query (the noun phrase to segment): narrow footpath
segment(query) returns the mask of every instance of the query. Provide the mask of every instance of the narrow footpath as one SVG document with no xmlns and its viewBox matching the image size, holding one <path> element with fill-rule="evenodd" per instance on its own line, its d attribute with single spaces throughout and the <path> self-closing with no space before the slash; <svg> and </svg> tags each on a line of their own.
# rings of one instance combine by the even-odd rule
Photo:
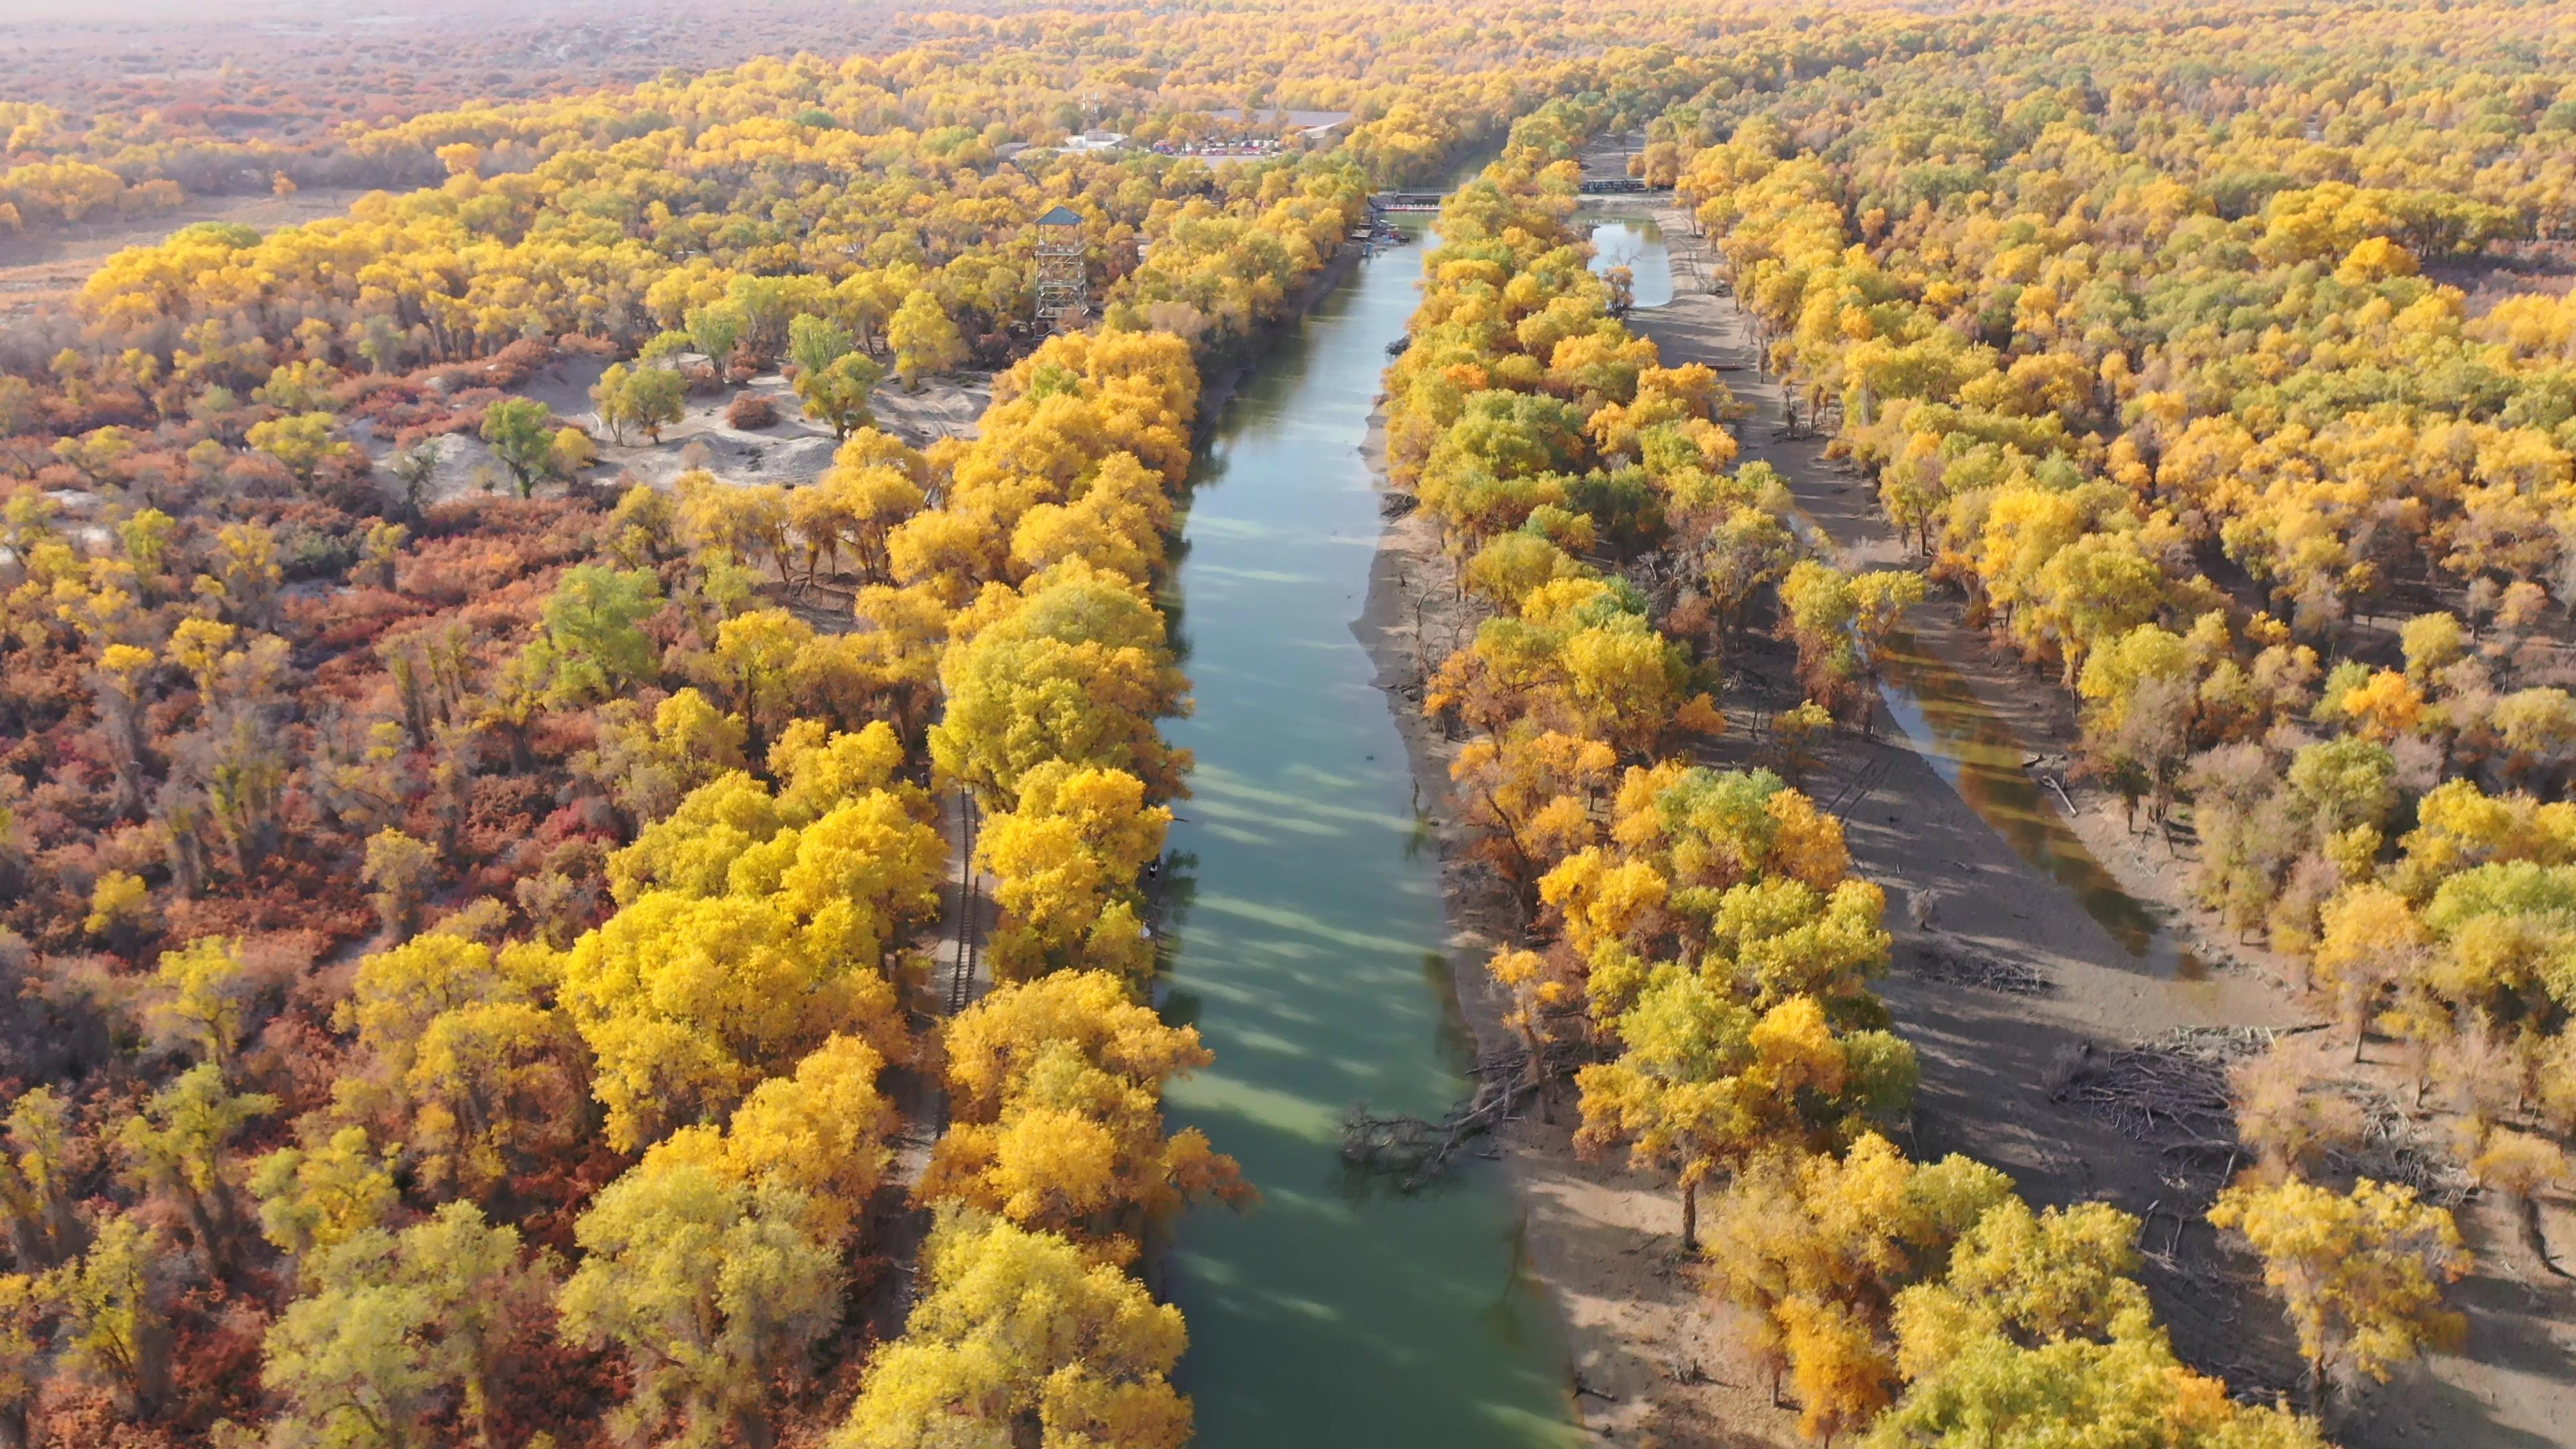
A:
<svg viewBox="0 0 2576 1449">
<path fill-rule="evenodd" d="M 894 1070 L 888 1077 L 901 1121 L 892 1161 L 872 1207 L 884 1256 L 893 1266 L 888 1280 L 868 1297 L 865 1316 L 872 1331 L 883 1339 L 899 1333 L 916 1297 L 920 1250 L 929 1228 L 929 1213 L 914 1206 L 910 1196 L 925 1172 L 934 1146 L 947 1125 L 946 1102 L 933 1058 Z M 948 877 L 942 888 L 940 915 L 921 948 L 928 975 L 913 1003 L 916 1025 L 935 1030 L 983 994 L 990 984 L 982 956 L 982 944 L 994 918 L 991 878 L 974 869 L 973 859 L 981 812 L 964 789 L 951 789 L 940 797 L 940 827 L 949 849 Z"/>
</svg>

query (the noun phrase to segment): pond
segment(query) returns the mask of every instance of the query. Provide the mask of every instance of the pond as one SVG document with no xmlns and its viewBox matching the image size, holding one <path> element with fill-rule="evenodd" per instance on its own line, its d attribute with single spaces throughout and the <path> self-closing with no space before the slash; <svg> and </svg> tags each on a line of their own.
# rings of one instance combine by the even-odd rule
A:
<svg viewBox="0 0 2576 1449">
<path fill-rule="evenodd" d="M 1574 220 L 1578 227 L 1589 227 L 1595 252 L 1591 270 L 1605 274 L 1615 267 L 1628 267 L 1633 277 L 1633 305 L 1641 309 L 1667 305 L 1674 295 L 1673 276 L 1669 254 L 1658 222 L 1639 214 L 1578 213 Z"/>
</svg>

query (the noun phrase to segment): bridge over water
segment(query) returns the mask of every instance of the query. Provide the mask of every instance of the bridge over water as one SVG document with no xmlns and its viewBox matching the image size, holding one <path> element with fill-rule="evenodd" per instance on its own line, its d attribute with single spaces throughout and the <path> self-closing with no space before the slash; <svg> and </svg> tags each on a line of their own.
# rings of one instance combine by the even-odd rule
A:
<svg viewBox="0 0 2576 1449">
<path fill-rule="evenodd" d="M 1391 191 L 1373 194 L 1370 199 L 1371 209 L 1385 213 L 1437 213 L 1444 193 Z M 1579 183 L 1579 192 L 1585 196 L 1669 194 L 1671 189 L 1649 187 L 1643 179 L 1628 177 L 1587 178 Z"/>
</svg>

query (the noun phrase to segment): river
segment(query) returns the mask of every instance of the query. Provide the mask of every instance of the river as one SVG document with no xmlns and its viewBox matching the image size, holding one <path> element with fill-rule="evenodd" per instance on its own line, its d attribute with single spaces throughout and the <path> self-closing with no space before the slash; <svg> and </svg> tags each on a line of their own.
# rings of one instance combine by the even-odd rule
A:
<svg viewBox="0 0 2576 1449">
<path fill-rule="evenodd" d="M 1363 609 L 1380 522 L 1374 478 L 1361 450 L 1388 351 L 1413 308 L 1423 242 L 1368 261 L 1283 334 L 1220 414 L 1201 452 L 1164 602 L 1195 691 L 1196 713 L 1165 728 L 1197 761 L 1172 839 L 1166 1016 L 1198 1027 L 1218 1062 L 1167 1093 L 1170 1119 L 1203 1128 L 1264 1194 L 1255 1211 L 1197 1210 L 1176 1229 L 1169 1290 L 1191 1327 L 1182 1385 L 1196 1398 L 1199 1442 L 1234 1449 L 1467 1445 L 1548 1449 L 1575 1443 L 1563 1351 L 1548 1307 L 1521 1268 L 1519 1211 L 1494 1166 L 1479 1160 L 1440 1188 L 1410 1198 L 1346 1172 L 1338 1156 L 1340 1114 L 1353 1102 L 1434 1115 L 1466 1092 L 1471 1049 L 1446 962 L 1436 862 L 1387 701 L 1349 624 Z M 1898 645 L 1888 660 L 1888 706 L 1911 739 L 2014 846 L 2062 880 L 2133 949 L 2152 959 L 2151 920 L 2112 883 L 2020 767 L 2022 744 L 1939 664 Z M 1673 281 L 1663 241 L 1647 218 L 1588 214 L 1601 266 L 1630 265 L 1640 308 L 1668 303 Z"/>
<path fill-rule="evenodd" d="M 1198 1443 L 1245 1449 L 1566 1445 L 1574 1442 L 1563 1352 L 1548 1307 L 1521 1267 L 1519 1212 L 1495 1165 L 1477 1160 L 1444 1185 L 1412 1197 L 1348 1174 L 1338 1155 L 1340 1114 L 1353 1102 L 1435 1115 L 1467 1091 L 1471 1047 L 1448 973 L 1436 860 L 1388 703 L 1350 626 L 1362 610 L 1381 521 L 1371 471 L 1360 450 L 1388 354 L 1417 300 L 1422 242 L 1367 261 L 1282 336 L 1222 412 L 1201 452 L 1164 602 L 1193 685 L 1197 712 L 1165 727 L 1197 760 L 1172 838 L 1166 1016 L 1198 1026 L 1217 1065 L 1167 1092 L 1173 1125 L 1202 1127 L 1263 1194 L 1254 1211 L 1196 1210 L 1176 1228 L 1169 1290 L 1192 1334 L 1181 1382 L 1197 1401 Z"/>
</svg>

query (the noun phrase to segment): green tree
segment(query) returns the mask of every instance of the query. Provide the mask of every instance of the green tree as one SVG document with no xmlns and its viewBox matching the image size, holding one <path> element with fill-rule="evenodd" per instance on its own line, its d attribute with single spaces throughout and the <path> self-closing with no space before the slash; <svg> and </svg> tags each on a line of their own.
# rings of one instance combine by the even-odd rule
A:
<svg viewBox="0 0 2576 1449">
<path fill-rule="evenodd" d="M 684 318 L 684 327 L 695 348 L 707 356 L 721 375 L 744 335 L 747 323 L 741 309 L 729 303 L 714 303 L 688 310 Z"/>
<path fill-rule="evenodd" d="M 883 376 L 882 366 L 857 352 L 847 352 L 818 368 L 799 372 L 793 385 L 807 416 L 832 427 L 838 439 L 847 440 L 853 432 L 875 424 L 868 400 Z"/>
<path fill-rule="evenodd" d="M 551 411 L 544 404 L 533 400 L 513 398 L 496 401 L 486 409 L 479 435 L 490 446 L 495 456 L 510 470 L 521 497 L 530 497 L 535 481 L 550 470 L 553 460 L 553 436 L 547 429 Z"/>
<path fill-rule="evenodd" d="M 433 1443 L 426 1422 L 443 1381 L 438 1358 L 436 1307 L 424 1290 L 397 1278 L 395 1238 L 382 1230 L 370 1230 L 327 1251 L 311 1268 L 311 1291 L 290 1304 L 266 1334 L 263 1384 L 284 1403 L 274 1434 L 280 1444 L 338 1449 L 408 1449 Z"/>
<path fill-rule="evenodd" d="M 628 428 L 641 428 L 652 441 L 659 444 L 663 428 L 682 419 L 685 409 L 685 379 L 674 369 L 647 362 L 631 368 L 621 363 L 606 368 L 592 393 L 603 426 L 609 429 L 612 440 L 623 446 Z"/>
<path fill-rule="evenodd" d="M 397 319 L 383 313 L 371 313 L 354 327 L 354 349 L 374 373 L 383 374 L 391 371 L 401 355 L 408 339 Z"/>
<path fill-rule="evenodd" d="M 647 341 L 637 354 L 640 363 L 654 365 L 668 365 L 695 345 L 687 330 L 674 328 L 660 331 Z"/>
<path fill-rule="evenodd" d="M 541 1322 L 555 1293 L 553 1254 L 526 1255 L 517 1228 L 487 1223 L 480 1209 L 469 1203 L 448 1203 L 427 1220 L 408 1227 L 400 1235 L 400 1272 L 429 1296 L 440 1335 L 443 1371 L 461 1388 L 463 1414 L 483 1446 L 492 1444 L 496 1387 L 531 1326 Z"/>
<path fill-rule="evenodd" d="M 2397 802 L 2396 765 L 2389 746 L 2373 741 L 2347 736 L 2304 746 L 2293 756 L 2285 779 L 2320 840 L 2357 827 L 2376 827 L 2386 820 Z"/>
<path fill-rule="evenodd" d="M 852 339 L 846 330 L 830 319 L 810 314 L 798 314 L 790 322 L 788 350 L 790 360 L 803 372 L 819 372 L 853 349 Z"/>
<path fill-rule="evenodd" d="M 661 650 L 639 625 L 660 611 L 663 602 L 658 577 L 648 569 L 620 570 L 584 563 L 565 571 L 542 608 L 539 636 L 527 646 L 534 677 L 543 680 L 548 702 L 558 707 L 576 707 L 614 697 L 659 675 Z"/>
<path fill-rule="evenodd" d="M 658 445 L 663 429 L 682 420 L 685 413 L 686 380 L 676 368 L 655 366 L 638 369 L 627 385 L 628 404 L 637 424 L 644 428 L 648 437 Z"/>
<path fill-rule="evenodd" d="M 452 1390 L 462 1399 L 463 1419 L 483 1446 L 493 1443 L 493 1385 L 523 1326 L 541 1316 L 552 1287 L 545 1261 L 526 1262 L 515 1228 L 489 1225 L 473 1205 L 451 1202 L 430 1219 L 395 1234 L 371 1227 L 322 1252 L 306 1271 L 307 1291 L 268 1329 L 264 1385 L 286 1403 L 275 1431 L 283 1444 L 396 1448 L 441 1443 L 426 1421 Z"/>
</svg>

